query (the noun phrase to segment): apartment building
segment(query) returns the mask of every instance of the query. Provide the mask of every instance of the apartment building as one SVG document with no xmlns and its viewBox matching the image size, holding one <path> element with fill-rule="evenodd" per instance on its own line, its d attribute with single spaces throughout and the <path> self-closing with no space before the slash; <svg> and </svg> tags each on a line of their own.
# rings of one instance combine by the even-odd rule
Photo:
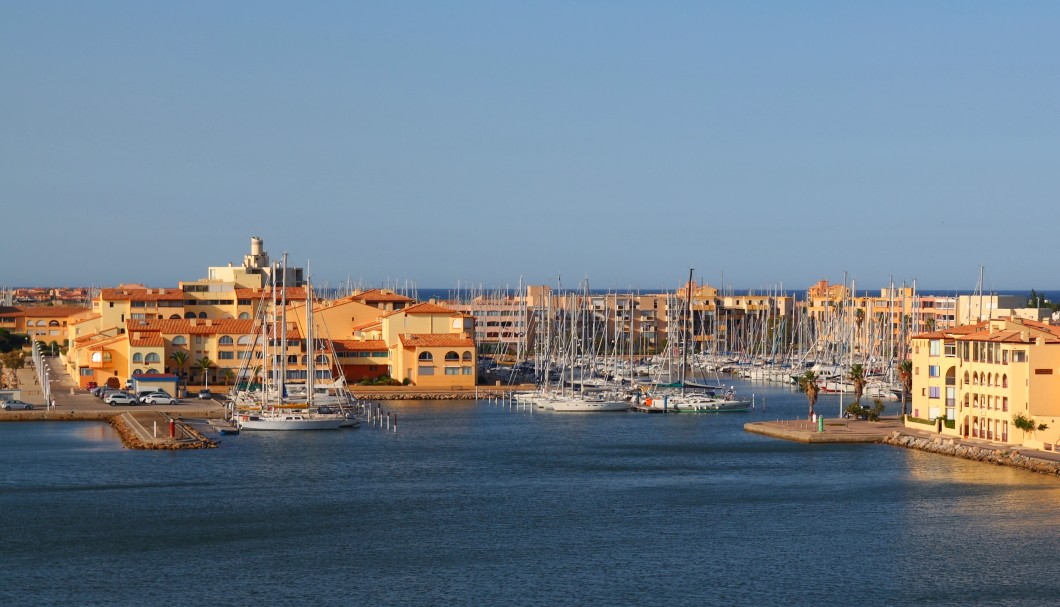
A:
<svg viewBox="0 0 1060 607">
<path fill-rule="evenodd" d="M 988 320 L 915 336 L 912 340 L 913 388 L 912 415 L 905 425 L 922 429 L 926 425 L 942 434 L 975 438 L 1001 444 L 1054 451 L 1060 441 L 1060 401 L 1055 396 L 1060 393 L 1060 327 L 1014 317 Z"/>
</svg>

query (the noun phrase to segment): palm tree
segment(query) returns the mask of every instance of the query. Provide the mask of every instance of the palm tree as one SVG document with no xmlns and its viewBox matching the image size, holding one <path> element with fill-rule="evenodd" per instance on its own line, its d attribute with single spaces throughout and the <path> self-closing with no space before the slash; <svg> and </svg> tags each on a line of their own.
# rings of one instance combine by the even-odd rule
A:
<svg viewBox="0 0 1060 607">
<path fill-rule="evenodd" d="M 854 318 L 857 332 L 855 344 L 855 349 L 860 351 L 861 341 L 861 331 L 865 318 L 865 310 L 862 308 L 856 308 L 854 311 Z"/>
<path fill-rule="evenodd" d="M 235 376 L 235 375 L 231 368 L 227 368 L 222 369 L 221 374 L 225 382 L 226 386 L 230 385 Z"/>
<path fill-rule="evenodd" d="M 184 368 L 188 361 L 189 357 L 187 351 L 182 350 L 178 350 L 171 353 L 170 359 L 174 361 L 178 369 L 178 376 L 182 376 Z"/>
<path fill-rule="evenodd" d="M 864 392 L 866 381 L 866 375 L 864 366 L 859 363 L 852 365 L 847 377 L 853 384 L 855 402 L 860 403 L 860 400 Z"/>
<path fill-rule="evenodd" d="M 903 405 L 902 409 L 903 415 L 907 412 L 905 405 L 908 401 L 908 399 L 912 392 L 913 376 L 913 370 L 912 361 L 907 359 L 898 364 L 898 374 L 902 387 L 902 401 Z"/>
<path fill-rule="evenodd" d="M 208 359 L 210 358 L 205 356 L 200 359 L 196 361 L 196 367 L 200 369 L 203 373 L 204 387 L 208 389 L 208 371 L 210 367 L 214 364 L 212 360 Z"/>
<path fill-rule="evenodd" d="M 799 379 L 799 387 L 805 392 L 809 406 L 809 417 L 814 416 L 814 408 L 818 398 L 819 390 L 816 373 L 812 370 L 808 370 Z"/>
</svg>

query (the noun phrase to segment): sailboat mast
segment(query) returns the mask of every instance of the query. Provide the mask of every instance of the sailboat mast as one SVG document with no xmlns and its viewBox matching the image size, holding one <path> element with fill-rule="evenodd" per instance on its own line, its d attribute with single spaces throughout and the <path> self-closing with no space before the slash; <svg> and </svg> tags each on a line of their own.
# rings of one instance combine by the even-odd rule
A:
<svg viewBox="0 0 1060 607">
<path fill-rule="evenodd" d="M 691 310 L 692 288 L 692 283 L 694 268 L 690 268 L 687 287 L 685 317 L 685 328 L 683 332 L 682 347 L 682 359 L 680 372 L 682 395 L 685 393 L 688 341 L 692 332 L 691 323 Z"/>
</svg>

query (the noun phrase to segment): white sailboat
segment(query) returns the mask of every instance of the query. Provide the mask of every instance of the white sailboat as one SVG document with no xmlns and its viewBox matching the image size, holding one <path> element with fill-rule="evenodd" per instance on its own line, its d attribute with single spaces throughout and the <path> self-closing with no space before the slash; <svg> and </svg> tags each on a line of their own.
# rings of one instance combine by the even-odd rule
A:
<svg viewBox="0 0 1060 607">
<path fill-rule="evenodd" d="M 268 373 L 274 388 L 263 395 L 258 410 L 237 412 L 235 420 L 240 430 L 281 431 L 308 430 L 330 430 L 354 425 L 356 421 L 340 412 L 335 412 L 325 407 L 322 413 L 319 404 L 314 402 L 315 393 L 316 359 L 312 312 L 312 288 L 307 280 L 306 289 L 306 356 L 307 373 L 304 402 L 293 402 L 289 399 L 285 399 L 287 344 L 285 281 L 281 295 L 282 299 L 279 328 L 273 332 L 274 337 L 279 336 L 279 353 L 265 357 L 273 368 Z M 283 264 L 283 281 L 286 277 L 286 253 Z M 275 308 L 275 296 L 273 302 Z"/>
</svg>

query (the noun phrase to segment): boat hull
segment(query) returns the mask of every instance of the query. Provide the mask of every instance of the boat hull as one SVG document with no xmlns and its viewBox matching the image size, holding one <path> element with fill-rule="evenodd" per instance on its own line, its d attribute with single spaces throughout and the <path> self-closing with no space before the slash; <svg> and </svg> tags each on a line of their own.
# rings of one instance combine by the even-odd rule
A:
<svg viewBox="0 0 1060 607">
<path fill-rule="evenodd" d="M 238 420 L 239 430 L 278 431 L 323 430 L 340 429 L 347 420 L 339 417 L 330 418 L 313 418 L 298 416 L 277 416 L 273 417 L 251 416 L 243 416 Z"/>
</svg>

